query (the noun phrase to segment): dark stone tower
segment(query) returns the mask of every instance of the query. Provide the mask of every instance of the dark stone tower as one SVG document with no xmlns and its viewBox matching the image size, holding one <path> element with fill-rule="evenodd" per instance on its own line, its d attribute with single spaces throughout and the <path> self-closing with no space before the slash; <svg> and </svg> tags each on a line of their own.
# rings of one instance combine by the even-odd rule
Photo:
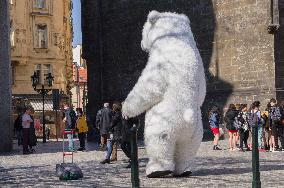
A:
<svg viewBox="0 0 284 188">
<path fill-rule="evenodd" d="M 89 115 L 93 121 L 97 110 L 103 101 L 124 100 L 128 93 L 136 82 L 147 61 L 147 54 L 141 50 L 140 45 L 142 28 L 148 13 L 152 10 L 177 12 L 186 14 L 190 19 L 193 32 L 204 64 L 207 80 L 207 94 L 203 109 L 203 113 L 205 118 L 210 106 L 217 104 L 221 109 L 225 109 L 228 103 L 250 103 L 255 100 L 261 100 L 263 108 L 271 96 L 282 100 L 282 92 L 284 88 L 283 60 L 283 35 L 281 21 L 283 24 L 283 0 L 279 0 L 279 6 L 276 0 L 252 0 L 242 1 L 228 0 L 224 1 L 210 0 L 157 0 L 153 1 L 147 0 L 118 0 L 114 1 L 106 0 L 82 0 L 83 56 L 86 60 L 88 65 L 88 79 Z M 268 33 L 267 28 L 277 17 L 277 13 L 280 13 L 280 28 Z"/>
</svg>

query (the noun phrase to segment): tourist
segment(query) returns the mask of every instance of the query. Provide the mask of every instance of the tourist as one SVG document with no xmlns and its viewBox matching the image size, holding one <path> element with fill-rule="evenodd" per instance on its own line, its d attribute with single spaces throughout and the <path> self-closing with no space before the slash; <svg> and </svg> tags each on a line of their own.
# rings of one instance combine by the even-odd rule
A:
<svg viewBox="0 0 284 188">
<path fill-rule="evenodd" d="M 260 106 L 260 102 L 259 101 L 255 101 L 253 104 L 257 109 L 256 115 L 257 114 L 259 119 L 258 124 L 258 143 L 259 151 L 263 152 L 267 151 L 264 148 L 264 137 L 263 139 L 264 129 L 265 122 L 264 120 L 261 116 Z"/>
<path fill-rule="evenodd" d="M 22 115 L 23 114 L 19 113 L 15 121 L 14 122 L 14 130 L 16 133 L 18 142 L 18 146 L 22 145 L 23 143 L 23 134 L 22 119 Z"/>
<path fill-rule="evenodd" d="M 26 155 L 32 153 L 28 150 L 29 138 L 29 133 L 30 125 L 33 121 L 30 115 L 32 110 L 32 108 L 31 107 L 27 107 L 24 114 L 22 115 L 22 119 L 23 135 L 23 154 Z"/>
<path fill-rule="evenodd" d="M 29 151 L 31 152 L 35 152 L 35 149 L 32 149 L 34 148 L 32 147 L 37 145 L 37 138 L 35 132 L 34 119 L 32 115 L 30 115 L 30 116 L 32 120 L 31 124 L 30 122 L 29 135 L 29 142 L 28 147 L 29 145 Z M 34 110 L 32 109 L 31 113 L 34 113 Z"/>
<path fill-rule="evenodd" d="M 219 130 L 220 114 L 219 108 L 215 106 L 213 106 L 209 113 L 209 123 L 211 130 L 214 135 L 214 138 L 213 145 L 214 143 L 213 150 L 221 150 L 221 149 L 218 145 L 218 143 L 220 135 Z"/>
<path fill-rule="evenodd" d="M 264 125 L 263 127 L 264 131 L 263 132 L 263 136 L 264 146 L 265 150 L 269 151 L 270 150 L 271 140 L 271 130 L 269 130 L 269 123 L 268 119 L 270 107 L 270 103 L 268 103 L 266 108 L 263 112 L 262 110 L 261 116 L 264 121 Z"/>
<path fill-rule="evenodd" d="M 250 152 L 250 148 L 248 146 L 249 131 L 249 127 L 247 119 L 247 104 L 242 104 L 240 107 L 240 111 L 237 118 L 238 118 L 241 123 L 241 125 L 239 129 L 240 141 L 240 151 L 246 151 L 243 148 L 243 144 L 248 152 L 249 150 Z"/>
<path fill-rule="evenodd" d="M 271 135 L 272 147 L 270 149 L 271 152 L 275 152 L 278 151 L 279 146 L 278 145 L 278 132 L 279 124 L 282 118 L 281 110 L 280 109 L 277 105 L 277 103 L 276 99 L 272 98 L 270 101 L 270 104 L 271 108 L 270 108 L 268 120 L 269 120 L 269 128 L 271 131 Z"/>
<path fill-rule="evenodd" d="M 109 129 L 111 125 L 112 117 L 113 112 L 112 111 L 109 107 L 109 103 L 104 103 L 104 108 L 103 108 L 98 112 L 96 120 L 97 126 L 97 127 L 100 131 L 101 139 L 100 150 L 105 150 L 106 148 L 107 141 L 108 129 Z"/>
<path fill-rule="evenodd" d="M 239 147 L 240 139 L 239 130 L 236 134 L 236 145 L 238 149 Z M 242 104 L 238 103 L 234 105 L 236 106 L 235 107 L 238 114 L 239 114 L 239 113 L 241 110 L 241 105 Z"/>
<path fill-rule="evenodd" d="M 80 149 L 79 147 L 78 151 L 83 151 L 87 150 L 85 148 L 85 144 L 86 134 L 88 130 L 87 121 L 86 122 L 86 117 L 83 113 L 82 108 L 78 108 L 76 109 L 77 113 L 77 117 L 76 126 L 78 133 L 79 140 L 80 144 Z"/>
<path fill-rule="evenodd" d="M 258 101 L 254 101 L 256 102 L 253 102 L 249 111 L 248 118 L 249 126 L 253 128 L 254 127 L 256 127 L 258 132 L 258 139 L 257 146 L 258 144 L 258 149 L 260 152 L 264 152 L 266 151 L 262 146 L 263 130 L 263 126 L 265 123 L 263 119 L 261 117 L 261 113 L 259 109 L 260 105 L 260 102 Z"/>
<path fill-rule="evenodd" d="M 73 152 L 74 150 L 75 152 L 74 143 L 73 137 L 74 133 L 74 132 L 76 121 L 76 114 L 72 108 L 70 108 L 68 103 L 64 103 L 64 113 L 65 117 L 64 117 L 63 121 L 65 124 L 65 131 L 69 131 L 72 133 L 68 134 L 67 135 L 67 136 L 69 144 L 69 151 Z"/>
<path fill-rule="evenodd" d="M 122 119 L 121 108 L 121 104 L 117 102 L 116 101 L 113 105 L 113 115 L 111 125 L 109 129 L 109 133 L 107 141 L 107 151 L 106 155 L 105 160 L 102 161 L 101 164 L 110 163 L 110 161 L 116 161 L 117 159 L 117 144 L 120 139 L 121 135 Z M 109 158 L 112 156 L 112 159 Z"/>
<path fill-rule="evenodd" d="M 229 150 L 232 151 L 236 151 L 236 143 L 237 131 L 234 125 L 235 118 L 237 117 L 238 113 L 236 110 L 235 105 L 230 103 L 229 108 L 225 115 L 224 119 L 226 124 L 226 128 L 228 129 L 229 133 Z"/>
<path fill-rule="evenodd" d="M 284 101 L 282 101 L 280 107 L 279 106 L 281 114 L 281 119 L 278 124 L 278 137 L 280 141 L 281 145 L 278 150 L 280 151 L 284 151 Z"/>
</svg>

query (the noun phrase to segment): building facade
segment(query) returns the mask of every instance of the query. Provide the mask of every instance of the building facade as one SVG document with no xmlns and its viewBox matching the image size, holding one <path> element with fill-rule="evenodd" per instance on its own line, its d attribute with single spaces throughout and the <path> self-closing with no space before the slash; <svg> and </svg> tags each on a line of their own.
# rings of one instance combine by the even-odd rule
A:
<svg viewBox="0 0 284 188">
<path fill-rule="evenodd" d="M 85 60 L 82 57 L 82 47 L 81 45 L 77 45 L 77 46 L 73 48 L 73 81 L 75 85 L 71 90 L 72 96 L 72 103 L 74 108 L 82 108 L 83 112 L 87 111 L 86 110 L 87 98 L 87 68 Z"/>
<path fill-rule="evenodd" d="M 12 91 L 13 95 L 32 94 L 37 94 L 32 87 L 31 77 L 35 71 L 39 74 L 40 84 L 46 84 L 45 78 L 49 72 L 54 76 L 54 80 L 52 88 L 61 90 L 66 94 L 68 94 L 72 85 L 72 24 L 71 14 L 72 6 L 71 0 L 9 0 L 10 4 L 10 24 L 11 54 L 12 76 Z"/>
<path fill-rule="evenodd" d="M 152 10 L 176 12 L 186 14 L 190 20 L 193 33 L 204 64 L 207 82 L 207 94 L 203 109 L 205 127 L 209 125 L 206 120 L 209 107 L 216 105 L 225 110 L 230 103 L 250 103 L 256 100 L 261 101 L 263 109 L 272 96 L 282 101 L 284 88 L 283 60 L 284 56 L 283 45 L 284 4 L 283 0 L 192 0 L 164 0 L 146 1 L 142 0 L 94 1 L 82 0 L 83 56 L 86 60 L 88 67 L 88 76 L 89 82 L 88 86 L 90 109 L 90 116 L 94 115 L 103 101 L 124 100 L 136 82 L 147 61 L 147 54 L 141 50 L 140 45 L 142 29 L 148 13 Z"/>
</svg>

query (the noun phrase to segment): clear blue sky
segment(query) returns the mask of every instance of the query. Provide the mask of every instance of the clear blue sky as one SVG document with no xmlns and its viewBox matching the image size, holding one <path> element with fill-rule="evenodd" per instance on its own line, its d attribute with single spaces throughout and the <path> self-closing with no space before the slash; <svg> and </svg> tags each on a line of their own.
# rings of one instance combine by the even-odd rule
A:
<svg viewBox="0 0 284 188">
<path fill-rule="evenodd" d="M 82 40 L 81 23 L 81 5 L 80 0 L 72 0 L 73 2 L 73 8 L 72 12 L 73 22 L 73 29 L 74 33 L 73 44 L 71 45 L 75 46 L 79 44 L 82 44 Z"/>
</svg>

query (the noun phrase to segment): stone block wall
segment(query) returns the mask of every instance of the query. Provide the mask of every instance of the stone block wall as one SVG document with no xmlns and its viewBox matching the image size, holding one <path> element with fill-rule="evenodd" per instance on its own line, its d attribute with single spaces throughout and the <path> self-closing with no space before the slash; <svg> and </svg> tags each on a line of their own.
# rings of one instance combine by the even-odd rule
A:
<svg viewBox="0 0 284 188">
<path fill-rule="evenodd" d="M 167 11 L 172 11 L 185 14 L 190 18 L 192 30 L 204 64 L 207 80 L 207 95 L 203 110 L 204 118 L 212 104 L 218 104 L 224 110 L 229 103 L 250 103 L 255 100 L 260 100 L 264 105 L 270 97 L 275 97 L 274 35 L 268 34 L 266 29 L 269 23 L 270 6 L 268 0 L 157 0 L 153 1 L 145 0 L 138 0 L 134 1 L 126 0 L 109 1 L 103 0 L 98 8 L 98 1 L 82 1 L 83 20 L 83 52 L 87 60 L 89 75 L 89 102 L 124 100 L 136 82 L 147 61 L 147 54 L 140 49 L 142 27 L 150 10 Z"/>
<path fill-rule="evenodd" d="M 280 25 L 279 29 L 275 34 L 274 42 L 275 44 L 274 52 L 275 58 L 275 75 L 276 93 L 278 101 L 284 101 L 284 26 L 283 28 L 284 22 L 284 0 L 279 0 L 279 23 Z"/>
</svg>

